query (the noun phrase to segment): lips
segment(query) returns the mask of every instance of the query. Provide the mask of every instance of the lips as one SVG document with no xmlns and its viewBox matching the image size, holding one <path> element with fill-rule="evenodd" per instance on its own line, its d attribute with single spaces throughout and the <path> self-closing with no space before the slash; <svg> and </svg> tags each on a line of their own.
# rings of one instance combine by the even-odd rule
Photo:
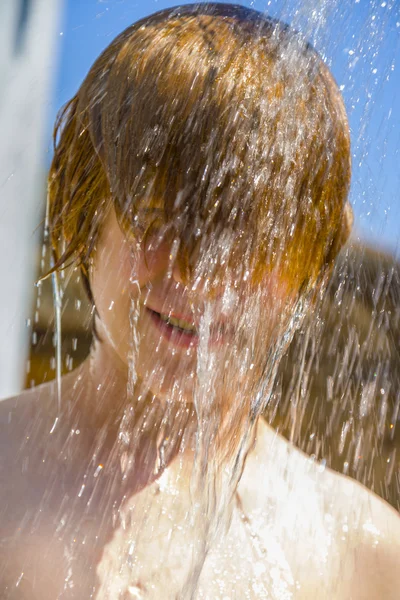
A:
<svg viewBox="0 0 400 600">
<path fill-rule="evenodd" d="M 162 321 L 163 321 L 169 325 L 174 327 L 186 333 L 193 334 L 197 334 L 196 326 L 194 324 L 190 323 L 188 319 L 184 319 L 176 317 L 170 316 L 165 315 L 160 313 L 157 313 L 160 317 Z"/>
<path fill-rule="evenodd" d="M 158 312 L 146 306 L 145 309 L 150 318 L 164 339 L 176 346 L 181 347 L 197 346 L 199 339 L 199 335 L 197 327 L 189 318 L 182 315 L 167 315 Z M 232 331 L 224 322 L 216 326 L 212 326 L 210 333 L 210 345 L 214 346 L 226 343 L 228 338 L 232 336 Z"/>
<path fill-rule="evenodd" d="M 194 345 L 197 345 L 198 341 L 198 335 L 196 330 L 193 325 L 189 329 L 173 324 L 176 323 L 189 323 L 185 320 L 175 317 L 171 317 L 155 311 L 146 306 L 145 309 L 151 320 L 160 333 L 162 337 L 175 346 L 187 348 Z"/>
</svg>

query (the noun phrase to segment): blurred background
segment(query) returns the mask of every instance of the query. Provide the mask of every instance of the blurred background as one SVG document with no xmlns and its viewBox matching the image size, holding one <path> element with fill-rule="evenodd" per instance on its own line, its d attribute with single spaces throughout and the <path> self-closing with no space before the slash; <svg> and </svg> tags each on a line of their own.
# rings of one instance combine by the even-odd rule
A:
<svg viewBox="0 0 400 600">
<path fill-rule="evenodd" d="M 400 503 L 400 437 L 398 423 L 400 396 L 400 193 L 399 147 L 400 96 L 400 3 L 396 0 L 254 0 L 241 3 L 291 23 L 311 41 L 331 68 L 343 94 L 349 116 L 352 137 L 353 169 L 351 200 L 356 219 L 351 242 L 339 260 L 331 285 L 319 308 L 293 342 L 281 367 L 274 395 L 265 416 L 283 435 L 322 462 L 363 482 L 399 509 Z M 0 327 L 0 399 L 18 393 L 23 387 L 37 385 L 55 376 L 57 340 L 51 279 L 35 284 L 50 266 L 49 250 L 42 241 L 46 206 L 46 173 L 51 160 L 52 129 L 58 109 L 74 94 L 96 57 L 120 31 L 141 17 L 178 3 L 156 0 L 5 0 L 0 3 L 0 129 Z M 63 273 L 62 288 L 61 368 L 64 372 L 73 369 L 87 354 L 91 343 L 90 312 L 77 272 Z"/>
</svg>

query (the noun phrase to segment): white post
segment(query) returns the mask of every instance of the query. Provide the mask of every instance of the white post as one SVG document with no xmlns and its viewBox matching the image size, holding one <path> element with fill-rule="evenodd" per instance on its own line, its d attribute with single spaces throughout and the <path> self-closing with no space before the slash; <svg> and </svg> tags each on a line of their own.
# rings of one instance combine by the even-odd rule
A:
<svg viewBox="0 0 400 600">
<path fill-rule="evenodd" d="M 0 187 L 0 399 L 20 392 L 24 382 L 31 329 L 25 325 L 31 313 L 37 262 L 39 227 L 44 215 L 46 184 L 45 180 L 47 135 L 49 131 L 49 111 L 58 39 L 62 0 L 13 0 L 0 3 Z"/>
</svg>

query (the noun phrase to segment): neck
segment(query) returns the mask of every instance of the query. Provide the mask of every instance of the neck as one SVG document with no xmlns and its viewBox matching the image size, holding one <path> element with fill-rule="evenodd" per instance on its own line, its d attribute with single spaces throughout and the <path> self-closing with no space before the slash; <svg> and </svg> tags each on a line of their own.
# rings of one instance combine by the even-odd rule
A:
<svg viewBox="0 0 400 600">
<path fill-rule="evenodd" d="M 97 428 L 118 428 L 125 409 L 128 403 L 128 369 L 112 349 L 106 344 L 95 340 L 90 353 L 83 366 L 83 382 L 86 388 L 84 412 L 88 425 Z"/>
<path fill-rule="evenodd" d="M 132 393 L 128 391 L 129 372 L 127 368 L 109 345 L 96 341 L 88 358 L 75 372 L 75 376 L 66 381 L 65 391 L 69 399 L 68 403 L 71 420 L 76 421 L 91 448 L 99 448 L 99 461 L 104 462 L 116 460 L 123 470 L 129 472 L 129 486 L 131 491 L 140 489 L 156 478 L 176 455 L 182 446 L 182 438 L 191 439 L 192 425 L 194 421 L 194 410 L 186 405 L 175 405 L 160 400 L 150 392 L 140 393 L 144 386 L 139 380 Z"/>
</svg>

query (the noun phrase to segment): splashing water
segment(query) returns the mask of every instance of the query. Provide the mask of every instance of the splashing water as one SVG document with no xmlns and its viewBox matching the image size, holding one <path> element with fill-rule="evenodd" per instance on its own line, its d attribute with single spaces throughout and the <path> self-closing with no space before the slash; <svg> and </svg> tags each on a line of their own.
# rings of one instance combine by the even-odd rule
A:
<svg viewBox="0 0 400 600">
<path fill-rule="evenodd" d="M 382 441 L 390 421 L 393 437 L 399 409 L 398 362 L 392 358 L 398 345 L 390 338 L 399 321 L 399 273 L 396 265 L 383 272 L 382 263 L 374 277 L 359 270 L 357 248 L 350 249 L 337 266 L 327 294 L 323 284 L 316 300 L 310 293 L 287 307 L 278 303 L 273 286 L 266 292 L 253 284 L 250 252 L 243 251 L 237 270 L 232 268 L 232 256 L 238 256 L 235 240 L 224 234 L 209 234 L 207 220 L 191 222 L 187 225 L 200 241 L 199 259 L 191 276 L 187 301 L 194 323 L 185 323 L 168 302 L 168 294 L 182 292 L 173 275 L 181 248 L 177 238 L 169 248 L 164 304 L 156 307 L 163 318 L 158 328 L 174 327 L 190 338 L 193 326 L 199 343 L 164 354 L 162 336 L 151 347 L 151 358 L 144 356 L 143 346 L 151 337 L 151 325 L 141 326 L 147 306 L 152 307 L 152 285 L 141 286 L 136 268 L 139 258 L 136 246 L 131 250 L 129 292 L 129 351 L 126 402 L 110 426 L 117 424 L 118 434 L 108 460 L 116 467 L 103 489 L 100 482 L 103 475 L 102 449 L 108 434 L 104 429 L 98 433 L 89 465 L 79 472 L 79 498 L 85 500 L 91 475 L 96 485 L 84 513 L 89 519 L 98 491 L 103 514 L 113 515 L 113 530 L 104 546 L 103 559 L 97 567 L 97 599 L 160 598 L 160 590 L 168 589 L 168 598 L 207 598 L 203 581 L 210 573 L 221 599 L 245 578 L 238 565 L 238 581 L 225 588 L 223 567 L 209 570 L 215 548 L 224 549 L 226 561 L 250 538 L 254 569 L 265 582 L 239 597 L 295 599 L 296 580 L 272 523 L 280 510 L 266 502 L 267 526 L 260 515 L 249 516 L 237 491 L 256 438 L 258 418 L 262 415 L 296 445 L 323 462 L 318 466 L 322 473 L 326 464 L 369 484 L 373 462 L 383 458 Z M 286 4 L 278 15 L 291 22 L 326 56 L 332 56 L 337 43 L 330 32 L 331 23 L 345 18 L 350 8 L 342 2 L 318 1 Z M 371 44 L 361 40 L 351 51 L 350 73 L 356 73 L 362 53 L 373 58 L 384 41 L 385 24 L 396 4 L 387 2 L 384 16 L 379 2 L 369 2 L 365 22 Z M 276 138 L 276 155 L 261 173 L 249 173 L 254 180 L 273 180 L 272 163 L 280 156 L 289 164 L 294 161 L 306 135 L 294 118 L 284 123 L 285 134 Z M 55 274 L 53 284 L 55 313 L 57 398 L 59 407 L 56 424 L 62 411 L 61 367 L 62 363 L 61 324 L 63 287 Z M 204 156 L 226 152 L 226 161 L 219 172 L 209 175 L 211 165 L 205 161 L 202 186 L 216 189 L 237 159 L 235 146 L 223 148 L 215 138 Z M 373 101 L 370 96 L 380 83 L 369 83 L 355 150 L 355 165 L 367 154 L 366 127 Z M 298 41 L 283 48 L 283 60 L 275 75 L 278 82 L 284 70 L 294 77 L 302 67 L 296 51 Z M 391 447 L 382 485 L 398 494 L 396 450 Z M 275 219 L 265 216 L 265 230 L 272 232 L 287 223 L 286 203 Z M 352 115 L 360 114 L 351 75 L 344 93 Z M 307 89 L 301 77 L 287 104 L 306 103 Z M 246 107 L 230 106 L 228 126 L 246 117 Z M 249 127 L 248 153 L 257 160 L 257 140 Z M 282 183 L 284 199 L 292 197 L 295 188 L 291 179 Z M 164 242 L 161 233 L 149 250 L 149 261 Z M 247 533 L 239 542 L 228 537 L 236 526 Z M 277 470 L 285 470 L 288 461 L 276 449 Z M 279 480 L 278 496 L 285 499 L 292 491 Z M 170 381 L 168 373 L 183 373 L 182 381 Z M 268 575 L 264 573 L 266 555 L 273 567 Z M 318 541 L 321 552 L 330 545 L 328 539 Z M 281 104 L 271 101 L 270 112 L 279 111 Z M 179 190 L 177 202 L 185 202 L 185 191 Z M 160 143 L 156 134 L 146 151 Z M 235 182 L 245 204 L 245 189 Z M 70 558 L 72 588 L 75 559 Z M 353 203 L 365 202 L 358 191 Z M 327 365 L 320 365 L 320 356 L 328 356 Z M 360 332 L 353 322 L 364 319 Z M 314 301 L 314 314 L 306 318 Z M 188 388 L 194 402 L 187 403 Z M 200 289 L 206 299 L 199 304 Z M 315 522 L 320 517 L 315 503 Z M 268 482 L 268 475 L 256 472 Z M 195 116 L 190 123 L 196 131 Z M 222 293 L 213 295 L 218 285 Z M 380 30 L 372 23 L 380 21 Z M 292 523 L 288 509 L 287 522 Z"/>
</svg>

